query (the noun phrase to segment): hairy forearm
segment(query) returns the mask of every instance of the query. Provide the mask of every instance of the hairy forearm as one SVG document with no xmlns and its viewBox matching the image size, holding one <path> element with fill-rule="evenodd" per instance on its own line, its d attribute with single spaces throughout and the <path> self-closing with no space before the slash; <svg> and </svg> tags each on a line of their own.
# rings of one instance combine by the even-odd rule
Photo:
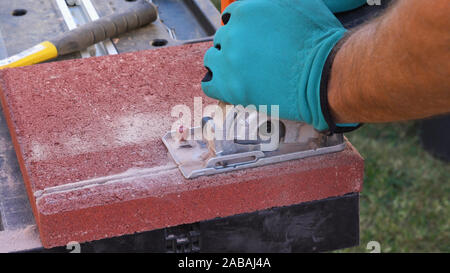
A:
<svg viewBox="0 0 450 273">
<path fill-rule="evenodd" d="M 446 0 L 399 0 L 385 14 L 380 17 L 352 32 L 349 37 L 342 45 L 335 58 L 328 87 L 328 98 L 333 118 L 336 123 L 373 122 L 386 122 L 424 118 L 435 115 L 450 113 L 450 16 L 450 2 Z"/>
</svg>

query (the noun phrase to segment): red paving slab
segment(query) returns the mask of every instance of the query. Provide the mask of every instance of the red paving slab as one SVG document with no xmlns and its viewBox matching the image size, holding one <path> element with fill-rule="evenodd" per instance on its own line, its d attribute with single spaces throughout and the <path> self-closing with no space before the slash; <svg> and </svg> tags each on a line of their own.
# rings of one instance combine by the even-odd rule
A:
<svg viewBox="0 0 450 273">
<path fill-rule="evenodd" d="M 31 202 L 43 245 L 49 247 L 64 245 L 71 241 L 83 242 L 221 217 L 337 196 L 361 190 L 363 178 L 363 159 L 350 144 L 343 152 L 189 180 L 184 178 L 169 156 L 161 138 L 177 118 L 171 116 L 172 106 L 184 103 L 193 109 L 193 97 L 202 97 L 204 106 L 215 102 L 202 94 L 200 83 L 206 71 L 203 67 L 203 54 L 212 44 L 204 43 L 95 58 L 58 62 L 0 71 L 1 100 Z"/>
</svg>

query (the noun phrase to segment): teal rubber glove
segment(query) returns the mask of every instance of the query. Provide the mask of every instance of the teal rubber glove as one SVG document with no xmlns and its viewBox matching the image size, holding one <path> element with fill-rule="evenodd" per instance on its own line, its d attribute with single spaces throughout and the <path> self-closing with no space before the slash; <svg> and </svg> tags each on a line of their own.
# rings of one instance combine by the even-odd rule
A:
<svg viewBox="0 0 450 273">
<path fill-rule="evenodd" d="M 320 87 L 323 68 L 328 56 L 335 45 L 344 35 L 346 31 L 322 0 L 243 0 L 232 3 L 224 12 L 223 19 L 225 25 L 218 30 L 214 39 L 214 47 L 208 50 L 204 58 L 204 62 L 209 71 L 202 82 L 202 88 L 207 96 L 236 105 L 269 105 L 279 105 L 279 117 L 285 119 L 301 121 L 311 124 L 319 131 L 324 131 L 330 129 L 321 108 Z"/>
<path fill-rule="evenodd" d="M 366 4 L 367 0 L 323 0 L 323 1 L 333 13 L 337 13 L 352 10 L 362 6 Z"/>
</svg>

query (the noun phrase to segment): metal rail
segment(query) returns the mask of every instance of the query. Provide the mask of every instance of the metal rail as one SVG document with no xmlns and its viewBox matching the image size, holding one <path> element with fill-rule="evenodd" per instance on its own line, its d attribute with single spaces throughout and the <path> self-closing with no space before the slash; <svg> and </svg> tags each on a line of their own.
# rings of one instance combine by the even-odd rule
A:
<svg viewBox="0 0 450 273">
<path fill-rule="evenodd" d="M 100 18 L 95 8 L 90 0 L 55 0 L 58 7 L 61 12 L 65 22 L 69 30 L 75 29 L 79 26 L 89 22 L 94 21 Z M 87 49 L 80 52 L 83 59 L 94 56 L 114 55 L 119 53 L 110 39 L 104 41 L 96 44 L 92 46 Z"/>
</svg>

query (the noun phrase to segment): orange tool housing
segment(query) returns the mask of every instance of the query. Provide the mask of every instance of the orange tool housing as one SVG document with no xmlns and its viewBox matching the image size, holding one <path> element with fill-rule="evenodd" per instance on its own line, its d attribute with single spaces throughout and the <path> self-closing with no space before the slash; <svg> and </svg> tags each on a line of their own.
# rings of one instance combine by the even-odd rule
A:
<svg viewBox="0 0 450 273">
<path fill-rule="evenodd" d="M 221 0 L 221 12 L 223 12 L 228 5 L 235 1 L 236 0 Z"/>
</svg>

